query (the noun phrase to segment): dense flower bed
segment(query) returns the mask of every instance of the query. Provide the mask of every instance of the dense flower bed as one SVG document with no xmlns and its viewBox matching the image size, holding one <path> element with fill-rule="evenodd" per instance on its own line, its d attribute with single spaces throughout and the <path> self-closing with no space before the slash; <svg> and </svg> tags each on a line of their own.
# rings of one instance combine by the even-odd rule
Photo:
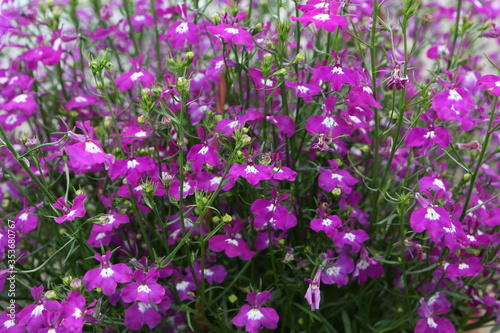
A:
<svg viewBox="0 0 500 333">
<path fill-rule="evenodd" d="M 500 7 L 497 0 L 459 0 L 446 3 L 413 0 L 205 1 L 138 0 L 54 0 L 21 2 L 4 0 L 0 8 L 0 158 L 1 176 L 0 281 L 1 299 L 0 332 L 223 332 L 273 330 L 284 332 L 457 332 L 487 325 L 500 330 L 500 219 L 499 76 Z"/>
</svg>

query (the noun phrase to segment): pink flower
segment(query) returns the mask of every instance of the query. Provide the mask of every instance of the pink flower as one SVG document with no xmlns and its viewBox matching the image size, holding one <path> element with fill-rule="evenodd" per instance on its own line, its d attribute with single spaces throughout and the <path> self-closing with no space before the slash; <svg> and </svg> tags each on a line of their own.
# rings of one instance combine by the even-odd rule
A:
<svg viewBox="0 0 500 333">
<path fill-rule="evenodd" d="M 243 305 L 236 316 L 232 320 L 233 324 L 240 327 L 245 325 L 245 331 L 251 333 L 257 333 L 262 326 L 269 329 L 276 329 L 279 321 L 279 316 L 274 308 L 262 307 L 264 303 L 271 299 L 271 294 L 269 291 L 257 292 L 254 291 L 247 294 L 247 301 L 252 305 Z"/>
<path fill-rule="evenodd" d="M 437 317 L 437 315 L 447 313 L 449 310 L 449 303 L 441 292 L 432 297 L 427 302 L 423 299 L 420 300 L 420 307 L 416 312 L 423 318 L 418 321 L 414 331 L 416 333 L 455 333 L 456 331 L 453 325 L 449 319 L 444 317 Z M 437 298 L 443 296 L 444 301 Z"/>
<path fill-rule="evenodd" d="M 101 263 L 100 267 L 86 272 L 82 280 L 86 285 L 87 290 L 90 291 L 100 286 L 104 295 L 111 295 L 116 291 L 117 283 L 126 283 L 130 282 L 132 271 L 128 266 L 122 263 L 113 265 L 110 264 L 109 260 L 112 256 L 112 252 L 108 250 L 104 256 L 98 253 L 96 253 L 93 257 Z"/>
<path fill-rule="evenodd" d="M 134 58 L 130 58 L 130 63 L 134 66 L 135 70 L 126 73 L 116 78 L 115 83 L 119 91 L 124 91 L 129 90 L 135 87 L 136 83 L 140 82 L 143 87 L 151 87 L 154 82 L 154 76 L 147 71 L 141 68 L 144 57 L 143 55 L 139 54 L 137 60 Z"/>
<path fill-rule="evenodd" d="M 161 285 L 156 282 L 159 277 L 159 273 L 157 269 L 153 268 L 146 273 L 140 269 L 136 270 L 132 275 L 132 278 L 138 282 L 129 283 L 121 289 L 121 294 L 122 300 L 126 303 L 137 301 L 147 304 L 151 303 L 158 304 L 162 301 L 165 291 L 165 290 Z"/>
<path fill-rule="evenodd" d="M 63 211 L 63 216 L 54 218 L 55 222 L 60 224 L 67 221 L 74 221 L 77 217 L 81 217 L 85 216 L 86 212 L 85 208 L 84 203 L 87 198 L 85 194 L 79 194 L 75 199 L 71 208 L 68 205 L 64 197 L 59 198 L 55 204 L 54 202 L 54 207 Z"/>
<path fill-rule="evenodd" d="M 248 48 L 252 48 L 254 44 L 252 36 L 249 32 L 240 27 L 233 26 L 225 23 L 222 23 L 216 26 L 211 26 L 207 27 L 208 32 L 220 39 L 224 42 L 231 45 L 243 45 Z"/>
<path fill-rule="evenodd" d="M 212 236 L 209 240 L 209 246 L 211 251 L 215 252 L 219 252 L 224 251 L 227 256 L 231 258 L 238 256 L 245 260 L 250 260 L 254 256 L 255 252 L 251 251 L 247 243 L 242 239 L 242 235 L 238 233 L 243 229 L 243 222 L 239 219 L 234 221 L 233 226 L 227 224 L 223 225 L 226 231 L 226 235 L 216 235 Z"/>
<path fill-rule="evenodd" d="M 499 76 L 491 75 L 484 75 L 486 76 L 482 76 L 477 82 L 477 85 L 481 85 L 485 88 L 494 96 L 500 96 L 500 78 Z"/>
<path fill-rule="evenodd" d="M 141 330 L 144 324 L 147 324 L 150 330 L 157 326 L 161 321 L 161 314 L 152 305 L 138 301 L 137 301 L 126 310 L 124 320 L 125 327 L 131 330 Z"/>
<path fill-rule="evenodd" d="M 305 297 L 308 303 L 311 307 L 311 311 L 314 311 L 319 308 L 321 297 L 320 290 L 321 276 L 323 269 L 322 265 L 320 266 L 317 271 L 313 279 L 314 280 L 308 279 L 304 280 L 310 283 L 305 295 Z"/>
</svg>

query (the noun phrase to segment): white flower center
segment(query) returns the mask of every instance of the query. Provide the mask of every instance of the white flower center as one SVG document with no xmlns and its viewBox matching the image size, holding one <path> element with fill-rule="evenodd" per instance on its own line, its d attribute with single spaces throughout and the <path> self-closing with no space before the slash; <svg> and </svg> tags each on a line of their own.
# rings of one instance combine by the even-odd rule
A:
<svg viewBox="0 0 500 333">
<path fill-rule="evenodd" d="M 254 308 L 247 313 L 248 320 L 255 321 L 260 321 L 261 318 L 265 316 L 260 312 L 260 310 L 256 308 Z"/>
<path fill-rule="evenodd" d="M 133 73 L 130 77 L 130 79 L 134 82 L 136 81 L 141 77 L 145 75 L 141 72 L 137 72 Z"/>
<path fill-rule="evenodd" d="M 240 245 L 239 244 L 237 240 L 232 238 L 229 238 L 225 240 L 226 243 L 231 244 L 236 246 Z"/>
<path fill-rule="evenodd" d="M 102 269 L 102 270 L 100 274 L 103 278 L 108 278 L 114 275 L 114 271 L 110 268 L 106 268 Z"/>
<path fill-rule="evenodd" d="M 189 30 L 188 27 L 188 23 L 186 22 L 182 22 L 175 30 L 176 33 L 180 34 L 184 34 Z"/>
<path fill-rule="evenodd" d="M 334 119 L 332 118 L 334 117 L 325 117 L 325 118 L 322 123 L 324 125 L 329 128 L 331 128 L 336 125 L 336 123 Z"/>
<path fill-rule="evenodd" d="M 426 212 L 425 218 L 430 220 L 433 221 L 439 220 L 440 216 L 432 207 L 428 207 L 427 210 L 427 214 Z"/>
<path fill-rule="evenodd" d="M 309 90 L 310 89 L 304 86 L 300 85 L 298 87 L 297 85 L 297 90 L 301 93 L 303 94 L 308 92 Z"/>
<path fill-rule="evenodd" d="M 323 22 L 330 19 L 330 16 L 328 14 L 320 13 L 322 14 L 318 14 L 314 16 L 313 17 L 314 20 L 322 21 Z"/>
<path fill-rule="evenodd" d="M 258 172 L 258 171 L 253 165 L 249 165 L 244 169 L 246 170 L 244 170 L 246 174 L 252 173 L 253 174 L 259 173 Z"/>
<path fill-rule="evenodd" d="M 136 168 L 139 163 L 136 159 L 132 159 L 134 160 L 129 160 L 127 163 L 127 169 L 129 169 Z"/>
<path fill-rule="evenodd" d="M 427 319 L 427 323 L 430 328 L 436 328 L 438 326 L 436 322 L 434 321 L 432 317 L 428 317 Z"/>
<path fill-rule="evenodd" d="M 449 95 L 448 99 L 455 100 L 453 101 L 458 101 L 462 100 L 462 95 L 461 97 L 455 89 L 450 89 L 449 94 Z"/>
<path fill-rule="evenodd" d="M 357 237 L 353 234 L 349 232 L 345 234 L 343 238 L 346 239 L 347 239 L 351 242 L 353 242 L 356 238 Z"/>
<path fill-rule="evenodd" d="M 26 103 L 27 99 L 28 96 L 26 94 L 22 94 L 20 95 L 19 95 L 13 99 L 13 102 L 18 103 Z"/>
<path fill-rule="evenodd" d="M 234 35 L 239 34 L 239 30 L 235 28 L 227 28 L 223 30 L 228 33 L 229 33 Z"/>
<path fill-rule="evenodd" d="M 89 141 L 85 142 L 85 151 L 89 153 L 95 154 L 100 153 L 102 153 L 102 150 L 95 144 L 92 142 Z"/>
<path fill-rule="evenodd" d="M 87 102 L 87 98 L 86 98 L 82 96 L 76 96 L 75 98 L 75 102 L 80 103 L 82 103 Z"/>
<path fill-rule="evenodd" d="M 146 285 L 142 284 L 137 288 L 137 292 L 143 292 L 148 293 L 152 290 Z"/>
</svg>

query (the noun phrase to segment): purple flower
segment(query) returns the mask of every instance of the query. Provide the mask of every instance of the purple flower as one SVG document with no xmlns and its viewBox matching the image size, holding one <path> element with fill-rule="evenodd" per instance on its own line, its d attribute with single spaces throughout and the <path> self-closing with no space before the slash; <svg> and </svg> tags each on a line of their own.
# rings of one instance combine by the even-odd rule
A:
<svg viewBox="0 0 500 333">
<path fill-rule="evenodd" d="M 245 260 L 250 260 L 253 256 L 256 253 L 250 250 L 248 244 L 244 241 L 239 233 L 243 228 L 243 223 L 240 219 L 236 219 L 232 227 L 231 225 L 225 223 L 224 227 L 226 231 L 226 235 L 218 235 L 212 236 L 209 240 L 209 246 L 212 252 L 219 252 L 224 251 L 227 256 L 231 258 L 238 256 Z"/>
<path fill-rule="evenodd" d="M 208 26 L 207 29 L 209 33 L 220 39 L 224 42 L 231 45 L 243 45 L 250 49 L 254 44 L 252 36 L 249 32 L 240 27 L 233 26 L 225 23 L 222 23 L 216 26 Z"/>
<path fill-rule="evenodd" d="M 80 194 L 74 199 L 72 207 L 70 208 L 63 197 L 57 199 L 57 202 L 52 206 L 63 211 L 63 216 L 54 218 L 55 222 L 60 224 L 67 221 L 74 221 L 77 217 L 81 217 L 85 216 L 86 212 L 85 208 L 84 203 L 87 198 L 85 194 Z"/>
<path fill-rule="evenodd" d="M 162 301 L 165 291 L 165 290 L 159 283 L 155 283 L 159 277 L 159 273 L 157 269 L 153 268 L 146 273 L 142 270 L 138 269 L 132 274 L 132 278 L 139 282 L 130 283 L 122 288 L 121 293 L 122 300 L 126 303 L 137 301 L 147 304 L 151 303 L 158 304 Z"/>
<path fill-rule="evenodd" d="M 345 254 L 340 255 L 337 259 L 331 259 L 334 254 L 332 250 L 327 250 L 327 253 L 323 255 L 323 259 L 327 259 L 324 265 L 324 268 L 321 277 L 321 282 L 325 284 L 336 284 L 339 288 L 343 286 L 348 284 L 349 280 L 348 275 L 354 271 L 354 261 L 349 255 Z"/>
<path fill-rule="evenodd" d="M 306 292 L 305 297 L 307 301 L 311 308 L 311 311 L 314 311 L 319 308 L 321 297 L 320 289 L 321 277 L 323 267 L 321 266 L 320 265 L 313 279 L 305 279 L 305 281 L 309 282 L 309 286 Z"/>
<path fill-rule="evenodd" d="M 33 230 L 37 229 L 38 223 L 38 217 L 33 214 L 37 211 L 35 207 L 27 207 L 25 202 L 25 206 L 14 219 L 15 223 L 16 222 L 14 230 L 20 230 L 22 234 L 26 234 Z"/>
<path fill-rule="evenodd" d="M 55 301 L 50 301 L 43 298 L 44 286 L 34 287 L 31 290 L 31 294 L 35 300 L 35 304 L 28 305 L 18 313 L 18 318 L 19 320 L 18 325 L 22 327 L 26 325 L 27 331 L 32 332 L 38 331 L 45 324 L 46 318 L 48 314 L 59 310 L 61 306 L 59 302 Z"/>
<path fill-rule="evenodd" d="M 484 75 L 486 76 L 482 76 L 477 82 L 477 85 L 481 85 L 485 88 L 494 96 L 500 96 L 500 78 L 499 76 L 491 75 Z"/>
<path fill-rule="evenodd" d="M 267 165 L 262 165 L 254 164 L 255 155 L 258 153 L 256 152 L 253 157 L 249 157 L 246 148 L 241 151 L 246 155 L 247 159 L 247 164 L 233 164 L 227 175 L 232 179 L 237 180 L 241 176 L 247 180 L 249 184 L 253 185 L 257 185 L 261 180 L 268 180 L 272 178 L 272 168 Z"/>
<path fill-rule="evenodd" d="M 333 191 L 337 187 L 341 189 L 343 193 L 349 194 L 352 192 L 352 188 L 358 181 L 357 179 L 353 178 L 347 170 L 338 170 L 338 166 L 337 161 L 333 160 L 328 160 L 331 167 L 329 168 L 319 168 L 320 174 L 318 179 L 318 183 L 319 187 L 329 192 Z"/>
<path fill-rule="evenodd" d="M 126 73 L 116 78 L 115 83 L 119 91 L 123 92 L 124 91 L 129 90 L 135 87 L 136 83 L 140 82 L 143 87 L 151 87 L 154 82 L 154 76 L 147 71 L 141 68 L 144 57 L 143 55 L 139 54 L 137 60 L 134 58 L 130 58 L 130 63 L 134 66 L 135 70 Z"/>
<path fill-rule="evenodd" d="M 346 18 L 342 16 L 336 15 L 339 8 L 338 1 L 317 1 L 313 0 L 304 5 L 300 10 L 305 12 L 302 16 L 298 18 L 294 16 L 290 17 L 292 21 L 300 21 L 305 26 L 307 26 L 313 22 L 317 29 L 325 28 L 326 31 L 330 33 L 334 32 L 338 27 L 342 30 L 347 29 L 348 23 Z"/>
<path fill-rule="evenodd" d="M 264 303 L 271 299 L 271 293 L 268 291 L 258 292 L 254 291 L 247 294 L 247 301 L 252 305 L 243 305 L 236 316 L 232 320 L 233 324 L 240 327 L 245 325 L 245 331 L 251 333 L 257 333 L 262 326 L 269 329 L 276 329 L 279 321 L 279 317 L 276 311 L 272 308 L 262 307 Z"/>
<path fill-rule="evenodd" d="M 197 172 L 201 171 L 205 163 L 211 166 L 218 166 L 220 162 L 219 156 L 217 154 L 217 150 L 212 144 L 216 138 L 205 138 L 205 133 L 202 127 L 198 129 L 198 134 L 200 138 L 203 143 L 199 144 L 193 145 L 189 151 L 186 157 L 187 161 L 192 161 L 192 167 L 193 171 Z"/>
<path fill-rule="evenodd" d="M 328 209 L 328 205 L 324 204 L 319 207 L 317 211 L 319 218 L 311 220 L 310 225 L 311 229 L 317 232 L 324 231 L 328 237 L 334 237 L 338 231 L 338 228 L 342 227 L 342 222 L 340 218 L 336 215 L 329 215 L 325 212 L 325 208 Z"/>
<path fill-rule="evenodd" d="M 136 301 L 126 310 L 124 320 L 125 327 L 132 330 L 141 330 L 145 322 L 151 330 L 158 325 L 161 321 L 161 315 L 152 305 L 143 303 L 139 301 Z"/>
<path fill-rule="evenodd" d="M 367 280 L 368 276 L 375 278 L 379 278 L 384 274 L 384 270 L 381 263 L 375 258 L 368 256 L 368 252 L 363 245 L 360 252 L 360 258 L 356 264 L 353 274 L 353 279 L 358 279 L 358 285 L 364 284 Z"/>
<path fill-rule="evenodd" d="M 112 256 L 112 252 L 108 250 L 104 256 L 98 253 L 96 253 L 93 257 L 101 263 L 100 267 L 86 272 L 82 280 L 86 285 L 87 290 L 90 291 L 100 286 L 104 295 L 111 295 L 116 291 L 117 283 L 126 283 L 130 282 L 132 271 L 128 266 L 122 263 L 113 265 L 110 264 L 109 260 Z"/>
<path fill-rule="evenodd" d="M 427 302 L 423 299 L 420 300 L 420 307 L 416 312 L 423 318 L 418 321 L 414 331 L 416 333 L 455 333 L 456 331 L 451 321 L 447 318 L 441 317 L 437 317 L 437 315 L 447 313 L 449 310 L 449 303 L 442 293 L 438 293 Z"/>
<path fill-rule="evenodd" d="M 72 291 L 68 293 L 67 298 L 63 302 L 61 309 L 61 315 L 64 319 L 63 326 L 71 332 L 81 332 L 83 328 L 84 323 L 96 323 L 100 320 L 92 316 L 94 309 L 85 309 L 86 299 L 77 291 Z M 98 302 L 95 299 L 93 303 L 89 304 L 88 308 L 92 307 Z"/>
<path fill-rule="evenodd" d="M 10 25 L 9 19 L 8 19 L 2 15 L 0 15 L 0 43 L 2 42 L 3 38 L 10 30 L 14 28 L 12 25 Z"/>
</svg>

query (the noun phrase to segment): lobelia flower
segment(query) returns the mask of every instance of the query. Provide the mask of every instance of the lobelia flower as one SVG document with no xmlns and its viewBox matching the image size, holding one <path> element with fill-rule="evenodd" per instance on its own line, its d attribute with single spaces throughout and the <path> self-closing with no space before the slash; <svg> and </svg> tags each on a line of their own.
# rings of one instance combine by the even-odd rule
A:
<svg viewBox="0 0 500 333">
<path fill-rule="evenodd" d="M 63 216 L 54 218 L 55 222 L 60 224 L 67 221 L 74 221 L 77 217 L 81 217 L 85 216 L 86 212 L 85 208 L 84 203 L 87 198 L 85 194 L 80 194 L 74 199 L 71 209 L 68 205 L 64 197 L 58 198 L 56 203 L 53 204 L 54 207 L 63 211 Z"/>
<path fill-rule="evenodd" d="M 421 147 L 428 148 L 436 144 L 441 148 L 445 148 L 449 146 L 451 142 L 452 138 L 450 133 L 448 129 L 444 128 L 438 128 L 434 126 L 434 121 L 430 119 L 426 114 L 422 114 L 421 117 L 427 124 L 428 128 L 429 129 L 416 127 L 417 128 L 411 128 L 405 137 L 404 142 L 407 147 Z"/>
<path fill-rule="evenodd" d="M 16 319 L 12 319 L 10 315 L 7 311 L 3 311 L 0 315 L 0 332 L 3 333 L 25 333 L 26 331 L 25 327 L 21 326 Z"/>
<path fill-rule="evenodd" d="M 414 330 L 415 333 L 455 333 L 456 331 L 453 325 L 449 319 L 444 317 L 436 317 L 439 315 L 449 312 L 450 304 L 446 299 L 443 293 L 437 293 L 426 302 L 423 298 L 420 301 L 420 306 L 417 312 L 421 318 L 418 322 Z"/>
<path fill-rule="evenodd" d="M 484 75 L 486 76 L 482 76 L 477 82 L 477 85 L 482 85 L 491 95 L 496 96 L 500 96 L 500 78 L 499 76 L 491 75 Z"/>
<path fill-rule="evenodd" d="M 239 256 L 244 260 L 250 260 L 254 256 L 255 252 L 251 251 L 247 243 L 242 239 L 242 235 L 238 233 L 243 229 L 243 222 L 239 219 L 233 220 L 233 227 L 229 224 L 225 224 L 224 227 L 227 235 L 215 235 L 210 238 L 208 242 L 210 250 L 214 252 L 219 252 L 224 251 L 228 257 L 233 258 Z"/>
<path fill-rule="evenodd" d="M 329 81 L 334 91 L 341 91 L 343 84 L 348 84 L 352 86 L 357 86 L 359 80 L 357 72 L 349 68 L 342 66 L 342 60 L 346 57 L 347 53 L 347 49 L 345 48 L 339 56 L 334 49 L 331 53 L 335 61 L 333 66 L 324 66 L 319 68 L 313 76 L 318 80 L 325 81 Z"/>
<path fill-rule="evenodd" d="M 319 266 L 317 271 L 313 279 L 307 279 L 303 280 L 309 282 L 309 286 L 307 290 L 305 295 L 305 299 L 306 299 L 311 308 L 311 311 L 314 311 L 319 308 L 321 297 L 320 289 L 321 277 L 323 269 L 323 266 Z"/>
<path fill-rule="evenodd" d="M 470 116 L 471 110 L 476 106 L 469 93 L 460 85 L 451 83 L 452 79 L 452 74 L 448 72 L 445 72 L 451 82 L 446 81 L 440 77 L 437 77 L 437 80 L 446 90 L 440 92 L 435 95 L 432 101 L 432 108 L 436 110 L 438 118 L 444 121 L 451 121 L 453 120 L 462 124 L 461 129 L 466 131 L 471 130 L 474 126 L 474 122 Z M 460 82 L 460 77 L 458 77 L 456 81 Z"/>
<path fill-rule="evenodd" d="M 149 156 L 142 156 L 140 157 L 131 157 L 128 159 L 120 160 L 116 160 L 110 167 L 108 171 L 108 175 L 111 179 L 115 179 L 119 177 L 125 177 L 130 184 L 137 184 L 140 178 L 144 176 L 147 172 L 155 169 L 156 165 L 155 161 Z"/>
<path fill-rule="evenodd" d="M 118 229 L 121 224 L 128 224 L 129 220 L 128 215 L 119 213 L 117 214 L 107 214 L 96 217 L 96 220 L 93 225 L 90 234 L 89 239 L 86 241 L 93 247 L 100 248 L 101 245 L 108 246 L 110 242 L 111 238 L 114 234 L 114 229 Z"/>
<path fill-rule="evenodd" d="M 310 135 L 314 135 L 320 133 L 322 133 L 332 138 L 336 138 L 343 134 L 348 134 L 350 131 L 350 126 L 342 118 L 332 115 L 335 109 L 336 99 L 334 96 L 332 96 L 325 99 L 322 108 L 322 115 L 316 115 L 309 118 L 307 122 L 305 127 Z"/>
<path fill-rule="evenodd" d="M 347 19 L 345 17 L 337 15 L 336 14 L 340 7 L 339 2 L 335 0 L 331 1 L 325 1 L 311 0 L 306 3 L 306 5 L 302 5 L 298 8 L 305 13 L 300 17 L 291 16 L 291 21 L 300 21 L 305 26 L 307 26 L 313 22 L 317 29 L 325 28 L 326 31 L 330 33 L 334 32 L 338 27 L 342 30 L 346 30 L 348 25 Z"/>
<path fill-rule="evenodd" d="M 173 49 L 179 50 L 183 49 L 187 41 L 189 45 L 199 45 L 199 30 L 197 25 L 192 22 L 194 17 L 196 13 L 187 14 L 187 7 L 185 3 L 182 4 L 175 6 L 175 10 L 181 17 L 182 21 L 178 21 L 174 22 L 165 35 L 161 36 L 166 39 L 170 39 L 169 44 Z"/>
<path fill-rule="evenodd" d="M 123 287 L 120 294 L 123 302 L 128 303 L 138 301 L 148 305 L 151 302 L 158 305 L 162 301 L 165 291 L 161 284 L 156 283 L 159 277 L 159 271 L 153 267 L 146 274 L 142 269 L 138 269 L 132 274 L 132 278 L 137 281 L 128 284 Z"/>
<path fill-rule="evenodd" d="M 418 232 L 429 231 L 431 239 L 433 234 L 437 236 L 443 232 L 442 227 L 451 228 L 451 221 L 449 213 L 443 208 L 438 206 L 433 205 L 425 199 L 417 192 L 416 197 L 420 204 L 425 207 L 421 208 L 415 209 L 412 213 L 410 217 L 410 225 L 414 231 Z"/>
<path fill-rule="evenodd" d="M 403 73 L 401 68 L 404 64 L 404 61 L 401 61 L 395 60 L 395 63 L 387 84 L 387 85 L 390 91 L 391 90 L 395 87 L 398 90 L 404 89 L 408 80 L 409 80 L 407 76 L 401 76 L 405 73 Z"/>
<path fill-rule="evenodd" d="M 277 88 L 277 83 L 275 77 L 268 77 L 264 78 L 262 71 L 258 69 L 254 68 L 249 68 L 249 74 L 253 81 L 255 86 L 255 90 L 264 91 L 268 94 L 279 95 L 281 92 L 280 88 Z"/>
<path fill-rule="evenodd" d="M 271 299 L 271 293 L 268 291 L 258 292 L 254 291 L 248 293 L 246 297 L 247 300 L 250 305 L 243 305 L 236 316 L 232 319 L 232 323 L 236 326 L 245 326 L 245 331 L 251 333 L 257 333 L 262 326 L 269 329 L 276 329 L 279 321 L 279 316 L 274 308 L 262 307 L 267 301 Z"/>
<path fill-rule="evenodd" d="M 354 261 L 349 255 L 345 253 L 340 255 L 337 259 L 333 260 L 334 252 L 330 250 L 327 250 L 327 253 L 323 254 L 323 260 L 326 260 L 324 264 L 324 268 L 321 277 L 321 282 L 325 284 L 336 284 L 339 288 L 348 284 L 349 280 L 347 275 L 354 271 Z"/>
<path fill-rule="evenodd" d="M 90 124 L 90 121 L 86 121 L 83 125 L 79 122 L 75 125 L 84 132 L 84 135 L 77 134 L 72 131 L 68 131 L 69 137 L 79 142 L 77 143 L 66 147 L 66 150 L 69 157 L 68 166 L 70 169 L 76 173 L 84 173 L 93 167 L 103 164 L 107 170 L 113 163 L 116 157 L 106 154 L 101 147 L 100 143 L 92 138 L 95 134 L 93 129 Z"/>
<path fill-rule="evenodd" d="M 212 145 L 217 138 L 215 136 L 211 138 L 205 137 L 204 129 L 200 127 L 198 130 L 198 135 L 203 143 L 194 145 L 191 147 L 186 157 L 187 161 L 192 161 L 192 168 L 194 172 L 200 172 L 202 169 L 205 163 L 209 165 L 214 167 L 219 165 L 220 161 L 219 157 L 217 154 L 217 150 L 215 146 Z"/>
<path fill-rule="evenodd" d="M 152 305 L 143 303 L 140 301 L 135 301 L 125 312 L 124 320 L 124 324 L 128 329 L 133 330 L 141 330 L 145 323 L 151 330 L 155 327 L 160 323 L 162 318 L 160 312 L 155 309 Z"/>
<path fill-rule="evenodd" d="M 251 212 L 256 216 L 254 223 L 254 228 L 262 229 L 270 225 L 276 230 L 286 230 L 297 225 L 297 220 L 294 215 L 289 213 L 287 209 L 279 204 L 279 201 L 285 201 L 289 196 L 288 192 L 278 197 L 277 189 L 272 189 L 272 200 L 260 199 L 256 199 L 252 204 L 250 208 Z"/>
<path fill-rule="evenodd" d="M 246 179 L 250 185 L 256 185 L 262 180 L 268 180 L 272 178 L 272 169 L 269 165 L 265 165 L 253 164 L 258 151 L 255 152 L 253 157 L 249 157 L 248 153 L 246 148 L 241 150 L 246 157 L 246 164 L 233 164 L 230 169 L 228 173 L 228 177 L 237 180 L 240 176 Z"/>
<path fill-rule="evenodd" d="M 317 215 L 318 213 L 319 218 L 311 220 L 310 225 L 311 229 L 317 232 L 324 231 L 328 237 L 333 237 L 338 233 L 338 228 L 342 228 L 342 222 L 340 218 L 336 215 L 332 215 L 328 216 L 327 212 L 329 211 L 327 204 L 321 204 L 317 210 Z"/>
<path fill-rule="evenodd" d="M 382 265 L 377 259 L 373 257 L 369 257 L 367 249 L 362 245 L 360 252 L 360 258 L 357 262 L 353 274 L 353 279 L 357 279 L 359 285 L 363 284 L 367 281 L 368 275 L 372 278 L 379 278 L 384 274 L 384 270 Z"/>
<path fill-rule="evenodd" d="M 458 262 L 456 263 L 444 263 L 445 276 L 449 278 L 467 277 L 468 276 L 473 277 L 477 276 L 483 272 L 484 267 L 479 258 L 475 256 L 470 256 L 469 258 L 465 258 L 463 256 L 456 258 Z"/>
<path fill-rule="evenodd" d="M 363 245 L 364 242 L 370 238 L 366 231 L 361 229 L 351 230 L 343 231 L 336 233 L 333 237 L 333 241 L 336 246 L 340 248 L 343 246 L 348 246 L 351 248 L 348 251 L 351 253 L 358 253 Z"/>
<path fill-rule="evenodd" d="M 136 83 L 140 82 L 142 86 L 150 88 L 153 84 L 155 79 L 153 75 L 144 69 L 142 69 L 142 65 L 144 58 L 143 54 L 138 54 L 137 60 L 134 58 L 130 58 L 129 61 L 133 66 L 134 70 L 121 75 L 115 79 L 115 83 L 119 91 L 123 92 L 124 91 L 129 90 L 135 87 Z"/>
<path fill-rule="evenodd" d="M 207 29 L 208 32 L 218 38 L 225 43 L 232 45 L 243 45 L 250 50 L 254 44 L 253 39 L 251 34 L 243 28 L 230 25 L 225 23 L 222 23 L 216 26 L 208 26 Z"/>
<path fill-rule="evenodd" d="M 111 295 L 116 292 L 117 283 L 128 283 L 131 279 L 132 270 L 127 265 L 122 263 L 113 265 L 111 265 L 109 261 L 112 255 L 112 253 L 109 249 L 103 257 L 100 253 L 95 253 L 94 258 L 101 263 L 100 267 L 86 272 L 82 280 L 86 285 L 86 289 L 90 291 L 100 286 L 104 295 Z"/>
<path fill-rule="evenodd" d="M 338 162 L 335 160 L 328 160 L 329 165 L 330 163 L 330 168 L 319 167 L 320 175 L 318 179 L 318 183 L 319 187 L 329 192 L 333 191 L 337 187 L 341 189 L 343 193 L 350 194 L 354 185 L 359 181 L 352 177 L 347 170 L 338 170 Z"/>
<path fill-rule="evenodd" d="M 295 181 L 298 173 L 294 171 L 290 168 L 282 165 L 285 158 L 284 154 L 282 152 L 278 152 L 271 155 L 272 160 L 271 165 L 273 166 L 272 173 L 272 179 L 279 180 Z"/>
<path fill-rule="evenodd" d="M 99 101 L 99 99 L 93 95 L 85 95 L 82 94 L 74 96 L 66 103 L 65 109 L 66 107 L 66 110 L 79 109 L 85 108 L 91 106 L 95 104 Z"/>
<path fill-rule="evenodd" d="M 14 230 L 20 230 L 21 234 L 26 234 L 33 230 L 37 229 L 38 223 L 38 217 L 34 214 L 38 209 L 34 207 L 27 207 L 27 201 L 24 202 L 24 207 L 19 213 L 13 220 L 15 221 L 15 226 Z"/>
<path fill-rule="evenodd" d="M 92 323 L 94 324 L 99 322 L 99 319 L 92 316 L 95 310 L 96 309 L 90 309 L 95 306 L 97 302 L 97 299 L 86 307 L 85 306 L 86 302 L 85 298 L 81 295 L 79 291 L 70 291 L 67 295 L 66 299 L 63 302 L 61 308 L 61 317 L 64 318 L 62 325 L 71 332 L 82 332 L 83 327 L 84 323 Z"/>
<path fill-rule="evenodd" d="M 204 278 L 209 284 L 218 283 L 222 283 L 227 275 L 227 271 L 223 265 L 215 265 L 209 267 L 206 265 L 204 269 Z M 194 268 L 196 279 L 201 282 L 201 266 L 198 261 L 194 263 Z M 187 273 L 191 273 L 190 271 Z"/>
<path fill-rule="evenodd" d="M 312 101 L 312 96 L 319 94 L 321 90 L 320 86 L 318 82 L 312 82 L 306 83 L 302 80 L 303 81 L 294 81 L 286 80 L 285 83 L 286 87 L 292 89 L 297 97 L 302 97 L 306 105 Z M 290 74 L 293 76 L 296 78 L 296 74 Z"/>
<path fill-rule="evenodd" d="M 25 327 L 28 332 L 35 332 L 42 328 L 45 322 L 47 314 L 53 312 L 59 311 L 61 306 L 59 302 L 54 300 L 53 301 L 47 300 L 43 295 L 44 289 L 43 285 L 38 287 L 33 287 L 31 290 L 31 294 L 35 301 L 35 304 L 27 305 L 17 314 L 18 324 L 21 327 Z"/>
</svg>

